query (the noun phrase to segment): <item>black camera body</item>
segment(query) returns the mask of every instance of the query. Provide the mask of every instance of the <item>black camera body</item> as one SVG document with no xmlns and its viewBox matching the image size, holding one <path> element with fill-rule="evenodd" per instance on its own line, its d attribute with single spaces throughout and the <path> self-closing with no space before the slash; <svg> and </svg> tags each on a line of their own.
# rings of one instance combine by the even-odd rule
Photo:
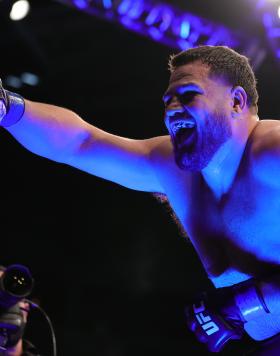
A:
<svg viewBox="0 0 280 356">
<path fill-rule="evenodd" d="M 11 265 L 6 268 L 2 267 L 0 268 L 3 272 L 0 278 L 0 351 L 4 351 L 11 347 L 15 346 L 22 337 L 24 333 L 26 322 L 22 311 L 18 303 L 26 298 L 31 292 L 33 288 L 34 281 L 28 268 L 22 265 L 14 264 L 16 265 Z"/>
</svg>

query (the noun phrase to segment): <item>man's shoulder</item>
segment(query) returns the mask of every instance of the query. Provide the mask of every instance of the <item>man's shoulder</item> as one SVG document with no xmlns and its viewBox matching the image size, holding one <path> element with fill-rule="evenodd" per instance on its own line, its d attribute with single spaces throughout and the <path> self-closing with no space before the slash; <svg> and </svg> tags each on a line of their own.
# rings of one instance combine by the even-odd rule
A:
<svg viewBox="0 0 280 356">
<path fill-rule="evenodd" d="M 167 162 L 173 162 L 173 149 L 171 141 L 170 136 L 158 136 L 160 137 L 155 137 L 148 140 L 146 140 L 146 142 L 149 152 L 150 158 L 154 166 L 163 166 L 167 164 L 169 163 Z"/>
<path fill-rule="evenodd" d="M 171 139 L 169 135 L 164 135 L 166 136 L 159 136 L 148 139 L 145 140 L 145 142 L 150 148 L 153 155 L 158 156 L 170 156 L 170 155 L 172 152 L 172 146 Z"/>
<path fill-rule="evenodd" d="M 280 121 L 276 120 L 262 120 L 258 122 L 256 127 L 252 133 L 249 139 L 250 142 L 249 147 L 251 166 L 255 174 L 260 178 L 268 183 L 272 183 L 277 182 L 277 186 L 280 185 Z"/>
<path fill-rule="evenodd" d="M 156 137 L 151 139 L 150 144 L 151 144 L 150 149 L 150 156 L 153 163 L 153 165 L 157 166 L 159 168 L 166 169 L 170 169 L 174 168 L 176 170 L 181 171 L 177 166 L 175 162 L 173 148 L 170 136 L 163 136 L 159 137 Z"/>
<path fill-rule="evenodd" d="M 250 141 L 251 152 L 254 158 L 260 158 L 265 157 L 266 154 L 271 154 L 276 153 L 280 153 L 280 121 L 276 120 L 260 120 L 257 124 L 251 135 L 249 139 Z"/>
<path fill-rule="evenodd" d="M 173 147 L 170 136 L 163 136 L 157 137 L 151 139 L 152 148 L 150 151 L 150 157 L 153 166 L 156 171 L 159 178 L 162 182 L 163 185 L 169 184 L 176 179 L 177 182 L 184 181 L 190 178 L 191 172 L 186 171 L 179 168 L 176 163 L 174 158 L 174 154 Z"/>
</svg>

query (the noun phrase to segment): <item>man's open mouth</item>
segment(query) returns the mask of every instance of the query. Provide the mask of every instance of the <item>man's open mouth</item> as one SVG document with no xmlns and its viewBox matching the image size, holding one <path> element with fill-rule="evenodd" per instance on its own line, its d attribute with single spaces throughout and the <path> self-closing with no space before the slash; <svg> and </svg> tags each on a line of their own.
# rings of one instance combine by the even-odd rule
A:
<svg viewBox="0 0 280 356">
<path fill-rule="evenodd" d="M 175 137 L 176 143 L 180 145 L 184 143 L 185 144 L 191 143 L 193 139 L 194 134 L 196 131 L 196 123 L 195 121 L 191 119 L 186 119 L 188 120 L 177 120 L 172 123 L 171 124 L 170 126 L 174 139 Z"/>
</svg>

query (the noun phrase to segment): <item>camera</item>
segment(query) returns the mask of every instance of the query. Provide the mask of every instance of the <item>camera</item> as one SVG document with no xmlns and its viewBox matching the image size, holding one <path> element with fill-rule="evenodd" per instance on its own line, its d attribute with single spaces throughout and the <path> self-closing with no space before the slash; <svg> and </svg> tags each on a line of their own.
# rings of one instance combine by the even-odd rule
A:
<svg viewBox="0 0 280 356">
<path fill-rule="evenodd" d="M 3 274 L 0 278 L 0 308 L 8 309 L 26 297 L 30 294 L 33 288 L 34 281 L 30 272 L 28 268 L 22 265 L 18 264 L 9 265 L 9 266 L 3 270 Z"/>
</svg>

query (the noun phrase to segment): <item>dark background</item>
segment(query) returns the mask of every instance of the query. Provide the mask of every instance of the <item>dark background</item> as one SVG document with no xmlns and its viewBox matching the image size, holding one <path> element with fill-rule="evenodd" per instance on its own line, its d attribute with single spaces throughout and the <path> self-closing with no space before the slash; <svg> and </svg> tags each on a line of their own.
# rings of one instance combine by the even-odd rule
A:
<svg viewBox="0 0 280 356">
<path fill-rule="evenodd" d="M 24 149 L 5 131 L 1 130 L 0 146 L 1 224 L 1 264 L 23 263 L 29 267 L 35 279 L 35 287 L 31 297 L 37 299 L 51 319 L 56 333 L 59 355 L 105 356 L 148 355 L 192 355 L 203 354 L 203 349 L 185 328 L 183 308 L 197 292 L 209 287 L 209 283 L 191 245 L 180 234 L 168 211 L 149 194 L 130 190 L 99 179 L 70 167 L 33 155 Z M 1 40 L 0 77 L 5 78 L 8 74 L 18 75 L 24 71 L 39 74 L 41 81 L 38 87 L 24 86 L 17 91 L 28 99 L 54 104 L 72 109 L 90 123 L 113 133 L 133 138 L 144 138 L 165 134 L 161 97 L 168 82 L 167 62 L 169 55 L 176 51 L 124 29 L 118 25 L 95 18 L 53 1 L 33 1 L 30 15 L 21 21 L 12 23 L 6 18 L 5 1 L 1 1 Z M 279 115 L 278 85 L 279 67 L 266 43 L 261 23 L 249 1 L 203 1 L 176 2 L 172 3 L 237 29 L 248 31 L 260 38 L 267 50 L 267 57 L 257 72 L 260 101 L 260 117 L 277 119 Z M 47 323 L 35 310 L 31 315 L 27 332 L 29 337 L 47 355 L 51 355 L 51 339 Z"/>
</svg>

